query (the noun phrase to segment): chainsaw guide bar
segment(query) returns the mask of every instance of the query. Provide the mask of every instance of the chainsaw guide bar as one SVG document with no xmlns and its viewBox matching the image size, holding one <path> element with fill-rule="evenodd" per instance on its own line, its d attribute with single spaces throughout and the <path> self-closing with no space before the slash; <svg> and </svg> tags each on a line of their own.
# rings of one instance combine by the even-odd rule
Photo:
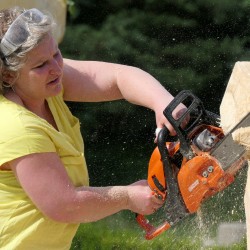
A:
<svg viewBox="0 0 250 250">
<path fill-rule="evenodd" d="M 250 112 L 221 140 L 211 152 L 211 156 L 215 157 L 220 163 L 223 170 L 227 170 L 235 162 L 244 155 L 245 151 L 246 151 L 245 147 L 235 142 L 232 137 L 232 133 L 236 130 L 240 128 L 242 128 L 250 126 Z"/>
</svg>

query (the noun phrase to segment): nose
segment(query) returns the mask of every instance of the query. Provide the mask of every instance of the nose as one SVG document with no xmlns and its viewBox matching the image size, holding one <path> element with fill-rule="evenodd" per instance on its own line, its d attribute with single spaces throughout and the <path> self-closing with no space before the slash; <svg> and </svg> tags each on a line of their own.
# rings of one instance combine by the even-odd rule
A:
<svg viewBox="0 0 250 250">
<path fill-rule="evenodd" d="M 59 61 L 55 59 L 53 59 L 52 61 L 51 59 L 50 66 L 50 74 L 53 75 L 57 75 L 57 76 L 61 74 L 62 74 L 62 63 Z"/>
</svg>

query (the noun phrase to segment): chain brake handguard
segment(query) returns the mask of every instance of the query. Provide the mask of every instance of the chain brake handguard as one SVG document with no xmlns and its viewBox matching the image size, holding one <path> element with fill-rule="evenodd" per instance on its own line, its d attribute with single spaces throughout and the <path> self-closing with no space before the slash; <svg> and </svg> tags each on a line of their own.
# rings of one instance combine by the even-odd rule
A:
<svg viewBox="0 0 250 250">
<path fill-rule="evenodd" d="M 160 198 L 166 200 L 164 207 L 165 209 L 167 220 L 155 228 L 144 215 L 137 214 L 136 219 L 139 224 L 146 232 L 145 238 L 149 240 L 152 239 L 168 229 L 189 214 L 184 203 L 181 195 L 179 191 L 177 180 L 173 171 L 173 166 L 170 154 L 167 148 L 166 143 L 169 138 L 169 131 L 165 126 L 159 133 L 157 141 L 157 147 L 160 153 L 162 170 L 161 170 L 160 174 L 158 170 L 158 176 L 149 172 L 148 179 L 149 184 L 154 193 Z M 201 100 L 194 95 L 191 91 L 183 90 L 178 94 L 166 108 L 163 113 L 170 123 L 176 132 L 179 143 L 179 150 L 183 157 L 183 158 L 190 159 L 195 156 L 190 145 L 190 141 L 188 135 L 193 128 L 202 123 L 213 124 L 217 125 L 219 117 L 212 113 L 205 110 Z M 180 103 L 184 103 L 187 107 L 187 110 L 177 119 L 174 118 L 172 114 L 175 109 Z M 185 128 L 182 128 L 182 123 L 188 118 L 192 119 Z M 189 102 L 187 106 L 185 102 Z M 154 166 L 150 166 L 148 167 L 154 168 Z"/>
<path fill-rule="evenodd" d="M 194 154 L 192 150 L 190 140 L 188 137 L 189 133 L 197 126 L 200 124 L 218 125 L 219 116 L 218 116 L 211 112 L 206 110 L 205 109 L 201 100 L 190 91 L 188 90 L 184 90 L 180 92 L 176 96 L 163 112 L 165 116 L 168 120 L 174 129 L 176 133 L 178 139 L 180 143 L 180 151 L 184 158 L 189 159 L 193 158 Z M 177 119 L 173 117 L 173 113 L 180 103 L 185 104 L 187 108 L 184 113 L 180 114 Z M 183 129 L 182 125 L 187 119 L 189 122 Z"/>
</svg>

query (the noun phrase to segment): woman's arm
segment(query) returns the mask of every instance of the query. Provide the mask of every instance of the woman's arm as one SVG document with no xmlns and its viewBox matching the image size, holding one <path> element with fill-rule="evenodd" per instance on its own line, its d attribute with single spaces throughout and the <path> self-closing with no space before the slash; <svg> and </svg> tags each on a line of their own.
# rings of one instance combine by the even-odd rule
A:
<svg viewBox="0 0 250 250">
<path fill-rule="evenodd" d="M 54 220 L 69 223 L 78 223 L 95 221 L 125 209 L 128 209 L 134 212 L 142 214 L 151 214 L 162 205 L 163 202 L 154 197 L 146 181 L 140 181 L 127 186 L 93 187 L 81 187 L 75 188 L 71 182 L 57 154 L 55 153 L 39 153 L 25 156 L 14 160 L 9 163 L 10 167 L 15 173 L 22 187 L 32 201 L 42 213 Z"/>
<path fill-rule="evenodd" d="M 101 62 L 89 61 L 77 61 L 65 59 L 64 62 L 64 72 L 63 83 L 65 92 L 64 99 L 70 101 L 88 102 L 107 101 L 121 99 L 125 99 L 130 102 L 139 105 L 152 109 L 156 115 L 156 121 L 157 127 L 167 126 L 171 133 L 173 133 L 173 129 L 163 114 L 163 111 L 174 97 L 155 79 L 155 78 L 146 72 L 138 68 L 124 65 Z M 178 116 L 178 113 L 185 108 L 182 104 L 174 112 L 174 117 Z"/>
</svg>

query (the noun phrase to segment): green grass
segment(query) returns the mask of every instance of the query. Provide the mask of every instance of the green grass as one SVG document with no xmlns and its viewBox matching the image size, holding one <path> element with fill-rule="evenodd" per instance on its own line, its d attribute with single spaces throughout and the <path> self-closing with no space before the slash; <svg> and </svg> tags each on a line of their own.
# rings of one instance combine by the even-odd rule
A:
<svg viewBox="0 0 250 250">
<path fill-rule="evenodd" d="M 151 240 L 146 240 L 144 237 L 144 232 L 130 215 L 126 212 L 124 212 L 94 223 L 82 224 L 79 228 L 72 244 L 71 250 L 86 250 L 84 249 L 93 250 L 143 250 L 147 249 L 148 250 L 200 250 L 198 249 L 207 250 L 246 250 L 246 244 L 245 239 L 238 244 L 233 245 L 229 247 L 221 247 L 217 246 L 211 247 L 203 247 L 203 240 L 210 236 L 216 235 L 213 227 L 209 228 L 205 225 L 200 226 L 196 216 L 189 217 L 174 227 L 163 233 L 159 236 Z"/>
<path fill-rule="evenodd" d="M 197 244 L 190 241 L 184 238 L 178 237 L 176 238 L 173 234 L 173 232 L 169 232 L 169 236 L 165 233 L 153 240 L 148 241 L 144 238 L 144 234 L 142 230 L 137 226 L 135 222 L 131 223 L 136 228 L 131 228 L 132 225 L 127 225 L 127 222 L 122 223 L 117 220 L 113 221 L 113 223 L 111 219 L 106 219 L 99 222 L 81 225 L 73 242 L 71 249 L 94 249 L 98 250 L 119 249 L 143 250 L 146 249 L 164 249 L 168 246 L 173 246 L 174 248 L 166 248 L 168 249 L 181 249 L 182 246 L 185 246 L 185 249 L 197 249 Z"/>
</svg>

